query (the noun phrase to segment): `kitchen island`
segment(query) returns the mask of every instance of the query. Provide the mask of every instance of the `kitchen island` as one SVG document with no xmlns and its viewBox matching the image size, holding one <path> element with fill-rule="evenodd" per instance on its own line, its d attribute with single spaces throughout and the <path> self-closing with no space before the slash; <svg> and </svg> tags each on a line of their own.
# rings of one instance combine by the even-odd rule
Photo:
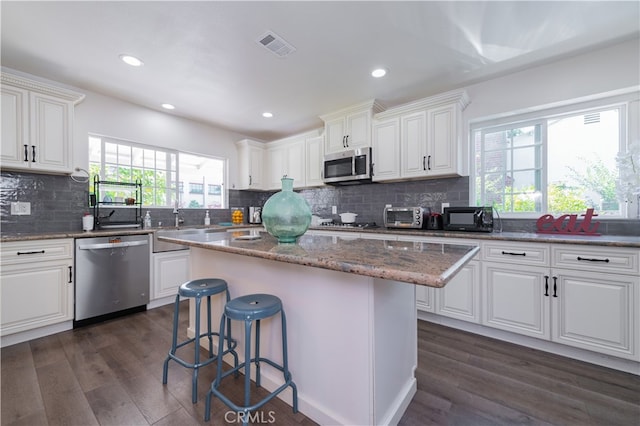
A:
<svg viewBox="0 0 640 426">
<path fill-rule="evenodd" d="M 394 424 L 398 422 L 416 391 L 415 369 L 417 365 L 417 322 L 415 284 L 442 288 L 477 252 L 479 247 L 453 244 L 431 243 L 414 246 L 398 245 L 396 241 L 375 240 L 314 235 L 304 235 L 295 245 L 279 245 L 276 240 L 265 232 L 247 231 L 188 235 L 159 239 L 191 246 L 191 278 L 216 277 L 227 280 L 232 297 L 253 293 L 271 293 L 281 298 L 287 315 L 289 350 L 289 366 L 299 391 L 299 410 L 320 424 Z M 282 359 L 278 321 L 272 325 L 266 320 L 262 332 L 261 354 L 278 362 Z M 264 387 L 270 390 L 282 384 L 281 373 L 265 365 L 262 369 Z M 239 341 L 239 356 L 243 353 L 241 324 L 233 323 L 232 333 Z M 222 298 L 213 301 L 214 318 L 218 318 L 224 306 Z M 291 405 L 291 393 L 281 393 L 282 398 Z M 192 302 L 190 331 L 193 335 L 194 306 Z"/>
</svg>

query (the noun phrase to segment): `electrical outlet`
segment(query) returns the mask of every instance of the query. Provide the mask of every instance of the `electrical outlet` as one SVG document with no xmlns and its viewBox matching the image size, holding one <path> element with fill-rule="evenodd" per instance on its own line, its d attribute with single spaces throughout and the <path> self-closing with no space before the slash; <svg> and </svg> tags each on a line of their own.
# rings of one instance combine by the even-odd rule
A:
<svg viewBox="0 0 640 426">
<path fill-rule="evenodd" d="M 450 206 L 450 204 L 448 203 L 442 203 L 441 206 L 441 212 L 444 213 L 444 209 Z"/>
<path fill-rule="evenodd" d="M 333 215 L 337 214 L 337 206 L 332 206 L 332 214 L 335 214 Z"/>
<path fill-rule="evenodd" d="M 11 215 L 30 215 L 31 213 L 31 207 L 30 202 L 11 202 Z"/>
</svg>

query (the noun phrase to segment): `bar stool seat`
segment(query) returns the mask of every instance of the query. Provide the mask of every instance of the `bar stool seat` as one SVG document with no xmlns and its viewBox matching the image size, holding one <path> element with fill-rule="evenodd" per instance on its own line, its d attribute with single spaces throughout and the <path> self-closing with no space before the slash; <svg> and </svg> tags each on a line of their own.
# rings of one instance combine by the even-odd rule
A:
<svg viewBox="0 0 640 426">
<path fill-rule="evenodd" d="M 197 378 L 199 369 L 215 361 L 230 352 L 234 357 L 236 367 L 239 361 L 235 349 L 237 342 L 231 338 L 230 327 L 226 341 L 227 345 L 225 350 L 223 345 L 224 341 L 220 340 L 218 348 L 218 354 L 214 357 L 212 336 L 218 336 L 219 332 L 213 332 L 211 322 L 211 296 L 225 292 L 227 304 L 230 299 L 228 288 L 226 281 L 218 278 L 203 278 L 189 281 L 181 285 L 175 298 L 172 340 L 172 344 L 163 366 L 163 384 L 167 383 L 169 361 L 173 360 L 184 367 L 193 369 L 192 386 L 192 402 L 197 403 Z M 195 318 L 195 336 L 178 344 L 177 339 L 179 316 L 179 307 L 180 297 L 194 298 L 196 303 Z M 178 348 L 194 343 L 194 363 L 189 363 L 175 354 Z M 200 310 L 202 297 L 207 297 L 207 332 L 200 333 Z M 209 358 L 200 361 L 200 338 L 207 336 L 209 347 Z"/>
<path fill-rule="evenodd" d="M 231 320 L 244 321 L 245 327 L 245 351 L 244 362 L 225 372 L 222 371 L 222 363 L 217 363 L 217 374 L 207 395 L 205 409 L 205 422 L 210 420 L 211 395 L 215 395 L 229 407 L 238 413 L 243 412 L 243 424 L 247 425 L 249 418 L 249 412 L 258 409 L 289 386 L 293 392 L 293 412 L 297 413 L 298 409 L 297 398 L 297 388 L 292 379 L 288 366 L 286 323 L 286 316 L 280 299 L 274 295 L 264 294 L 252 294 L 236 298 L 227 303 L 220 321 L 219 341 L 223 341 L 225 337 L 225 320 Z M 281 315 L 283 364 L 280 365 L 269 359 L 260 356 L 260 320 L 274 316 L 278 313 Z M 261 378 L 260 369 L 260 362 L 265 362 L 282 372 L 284 377 L 284 383 L 274 391 L 255 404 L 250 405 L 250 365 L 254 362 L 256 369 L 256 386 L 260 387 Z M 231 374 L 237 374 L 240 369 L 244 369 L 245 378 L 244 389 L 244 405 L 238 405 L 233 402 L 219 390 L 221 380 Z M 256 324 L 255 339 L 255 355 L 251 359 L 251 328 L 254 320 Z M 228 322 L 227 329 L 231 330 Z"/>
</svg>

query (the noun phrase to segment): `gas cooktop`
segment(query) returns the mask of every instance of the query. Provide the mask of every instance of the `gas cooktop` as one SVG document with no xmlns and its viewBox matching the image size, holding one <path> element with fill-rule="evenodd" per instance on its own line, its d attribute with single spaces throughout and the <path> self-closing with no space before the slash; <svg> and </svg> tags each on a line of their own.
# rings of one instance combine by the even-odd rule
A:
<svg viewBox="0 0 640 426">
<path fill-rule="evenodd" d="M 319 225 L 322 227 L 333 228 L 376 228 L 379 226 L 374 222 L 356 222 L 352 223 L 332 222 L 324 223 Z"/>
</svg>

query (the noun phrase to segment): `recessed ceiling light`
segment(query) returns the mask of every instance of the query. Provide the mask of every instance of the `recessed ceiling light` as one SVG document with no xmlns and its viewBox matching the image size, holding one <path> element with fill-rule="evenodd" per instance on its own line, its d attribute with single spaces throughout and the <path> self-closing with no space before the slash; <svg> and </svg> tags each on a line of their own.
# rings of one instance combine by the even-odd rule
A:
<svg viewBox="0 0 640 426">
<path fill-rule="evenodd" d="M 263 112 L 262 115 L 264 118 L 272 118 L 273 116 L 274 115 L 270 112 Z"/>
<path fill-rule="evenodd" d="M 171 110 L 175 109 L 175 106 L 171 104 L 165 103 L 164 102 L 161 106 L 166 109 Z"/>
<path fill-rule="evenodd" d="M 139 59 L 135 57 L 130 55 L 123 54 L 119 56 L 122 61 L 131 66 L 138 67 L 142 66 L 143 62 Z"/>
<path fill-rule="evenodd" d="M 378 78 L 385 76 L 387 72 L 386 69 L 380 68 L 379 68 L 372 71 L 371 74 L 373 77 Z"/>
</svg>

